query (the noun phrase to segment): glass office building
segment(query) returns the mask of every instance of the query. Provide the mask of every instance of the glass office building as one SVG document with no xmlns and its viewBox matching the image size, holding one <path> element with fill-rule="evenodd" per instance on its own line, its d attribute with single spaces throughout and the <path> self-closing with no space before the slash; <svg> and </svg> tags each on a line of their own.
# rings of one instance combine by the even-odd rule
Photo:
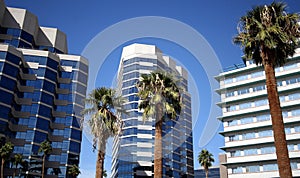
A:
<svg viewBox="0 0 300 178">
<path fill-rule="evenodd" d="M 217 103 L 222 109 L 222 114 L 219 118 L 223 123 L 224 131 L 220 133 L 224 136 L 225 142 L 225 146 L 221 148 L 225 151 L 225 155 L 222 155 L 221 167 L 226 167 L 221 174 L 223 177 L 236 178 L 242 177 L 246 178 L 259 177 L 279 177 L 273 134 L 265 81 L 265 74 L 262 66 L 258 66 L 252 61 L 246 61 L 246 64 L 221 73 L 215 78 L 220 82 L 220 87 L 217 91 L 221 97 L 221 102 Z M 284 66 L 275 68 L 278 90 L 282 111 L 283 118 L 285 125 L 285 130 L 293 177 L 300 177 L 300 104 L 300 75 L 299 71 L 300 67 L 300 49 L 297 49 L 295 55 L 287 60 L 287 62 Z"/>
<path fill-rule="evenodd" d="M 125 125 L 122 136 L 114 138 L 112 168 L 112 177 L 120 177 L 124 178 L 139 177 L 153 177 L 154 137 L 155 131 L 154 120 L 143 121 L 142 116 L 142 112 L 138 110 L 138 105 L 139 99 L 136 95 L 137 89 L 135 86 L 138 81 L 141 74 L 148 74 L 152 71 L 159 70 L 163 70 L 172 73 L 181 79 L 177 84 L 183 89 L 182 96 L 182 114 L 175 120 L 168 120 L 163 123 L 163 177 L 194 177 L 193 162 L 192 116 L 191 115 L 191 97 L 188 91 L 188 75 L 186 70 L 178 65 L 168 56 L 163 56 L 161 51 L 155 46 L 142 44 L 133 44 L 123 48 L 121 59 L 118 72 L 118 92 L 128 100 L 125 104 L 128 114 L 121 114 Z"/>
<path fill-rule="evenodd" d="M 0 130 L 1 144 L 11 141 L 14 145 L 13 154 L 22 154 L 24 159 L 27 163 L 27 169 L 22 171 L 21 177 L 26 176 L 32 177 L 41 176 L 42 156 L 38 151 L 41 143 L 45 140 L 49 140 L 53 149 L 47 158 L 45 164 L 45 171 L 48 176 L 61 177 L 68 177 L 67 170 L 70 165 L 79 165 L 79 158 L 81 143 L 82 131 L 80 125 L 80 121 L 83 117 L 80 113 L 84 107 L 83 99 L 86 97 L 86 90 L 88 70 L 88 61 L 84 58 L 80 56 L 72 55 L 67 54 L 67 48 L 66 35 L 57 29 L 44 27 L 40 27 L 36 16 L 24 9 L 6 7 L 3 0 L 0 0 L 0 114 Z M 4 169 L 5 177 L 13 175 L 14 169 Z M 6 163 L 5 168 L 11 167 L 10 163 Z"/>
</svg>

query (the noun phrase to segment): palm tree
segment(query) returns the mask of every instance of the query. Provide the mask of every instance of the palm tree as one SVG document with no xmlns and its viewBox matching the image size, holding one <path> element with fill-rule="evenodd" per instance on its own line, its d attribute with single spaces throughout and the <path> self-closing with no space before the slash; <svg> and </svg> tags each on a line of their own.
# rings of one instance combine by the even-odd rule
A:
<svg viewBox="0 0 300 178">
<path fill-rule="evenodd" d="M 68 174 L 74 176 L 72 177 L 76 177 L 81 173 L 78 166 L 77 165 L 73 165 L 69 168 L 68 173 Z"/>
<path fill-rule="evenodd" d="M 198 156 L 198 160 L 200 165 L 204 167 L 205 172 L 206 176 L 206 178 L 208 178 L 209 168 L 210 166 L 211 168 L 212 164 L 214 161 L 213 155 L 207 150 L 206 149 L 202 149 Z"/>
<path fill-rule="evenodd" d="M 1 161 L 1 178 L 4 178 L 4 165 L 5 161 L 9 160 L 10 158 L 10 156 L 13 151 L 14 145 L 10 142 L 5 143 L 0 149 Z"/>
<path fill-rule="evenodd" d="M 272 120 L 272 126 L 274 134 L 275 145 L 280 177 L 284 177 L 288 178 L 293 176 L 292 175 L 285 134 L 281 108 L 277 90 L 277 86 L 274 69 L 276 66 L 280 66 L 284 64 L 289 56 L 293 56 L 298 44 L 298 37 L 300 37 L 299 26 L 299 15 L 295 13 L 289 14 L 286 13 L 286 5 L 280 2 L 278 3 L 273 2 L 272 4 L 268 5 L 255 7 L 240 19 L 238 33 L 234 38 L 234 42 L 242 47 L 245 55 L 245 59 L 253 59 L 257 64 L 263 64 L 266 77 L 266 82 L 270 112 Z"/>
<path fill-rule="evenodd" d="M 98 152 L 96 166 L 96 178 L 103 177 L 103 169 L 104 161 L 105 157 L 106 145 L 108 138 L 120 133 L 122 126 L 122 122 L 120 118 L 117 114 L 125 111 L 122 109 L 122 105 L 124 102 L 124 98 L 116 96 L 116 91 L 113 89 L 102 87 L 96 89 L 91 92 L 86 100 L 86 104 L 90 105 L 90 108 L 86 108 L 83 112 L 84 115 L 91 115 L 91 117 L 88 121 L 88 125 L 94 138 L 93 141 L 93 146 L 94 152 L 97 148 Z"/>
<path fill-rule="evenodd" d="M 162 126 L 163 120 L 167 118 L 171 119 L 175 119 L 180 114 L 181 108 L 181 104 L 180 93 L 175 81 L 172 76 L 166 73 L 156 71 L 149 74 L 142 74 L 139 83 L 137 84 L 138 92 L 137 96 L 139 96 L 141 101 L 139 104 L 139 109 L 143 109 L 143 118 L 146 119 L 151 118 L 155 118 L 155 136 L 154 159 L 154 177 L 157 178 L 162 177 Z"/>
<path fill-rule="evenodd" d="M 23 156 L 21 154 L 18 154 L 14 155 L 14 160 L 13 164 L 15 165 L 15 169 L 17 170 L 19 164 L 23 164 L 21 163 L 25 160 L 23 160 Z M 15 177 L 16 171 L 14 171 L 14 173 L 13 177 Z M 20 173 L 20 170 L 19 171 Z"/>
<path fill-rule="evenodd" d="M 43 152 L 43 156 L 42 160 L 43 158 L 42 165 L 42 178 L 44 178 L 45 170 L 45 162 L 47 155 L 49 155 L 51 153 L 52 149 L 51 143 L 47 140 L 46 140 L 42 142 L 38 151 L 39 153 Z"/>
</svg>

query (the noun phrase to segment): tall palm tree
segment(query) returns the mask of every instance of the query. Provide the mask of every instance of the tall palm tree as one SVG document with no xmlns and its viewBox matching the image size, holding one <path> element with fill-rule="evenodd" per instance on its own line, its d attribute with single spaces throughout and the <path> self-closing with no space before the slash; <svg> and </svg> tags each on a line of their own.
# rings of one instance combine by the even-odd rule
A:
<svg viewBox="0 0 300 178">
<path fill-rule="evenodd" d="M 138 92 L 137 96 L 139 96 L 141 101 L 139 104 L 139 109 L 143 109 L 143 118 L 146 119 L 151 118 L 155 118 L 155 136 L 154 159 L 154 177 L 158 178 L 162 177 L 162 126 L 164 118 L 175 119 L 180 114 L 181 110 L 181 98 L 180 93 L 175 81 L 170 74 L 165 73 L 157 71 L 146 74 L 142 74 L 139 83 L 137 84 Z"/>
<path fill-rule="evenodd" d="M 69 168 L 68 173 L 68 174 L 74 176 L 72 177 L 76 177 L 81 173 L 78 166 L 77 165 L 73 165 Z"/>
<path fill-rule="evenodd" d="M 82 113 L 92 117 L 88 121 L 88 125 L 94 138 L 93 141 L 93 146 L 94 152 L 97 148 L 98 152 L 96 166 L 96 178 L 103 177 L 103 169 L 104 161 L 105 157 L 106 145 L 108 138 L 113 136 L 119 134 L 122 128 L 122 122 L 120 117 L 118 117 L 118 113 L 125 112 L 122 108 L 122 104 L 126 101 L 123 98 L 116 95 L 116 91 L 113 89 L 102 87 L 96 89 L 91 92 L 86 100 L 85 99 L 86 103 L 92 107 L 84 109 Z"/>
<path fill-rule="evenodd" d="M 202 149 L 198 156 L 198 160 L 200 165 L 204 167 L 205 172 L 206 176 L 206 178 L 208 178 L 209 168 L 210 166 L 211 168 L 212 164 L 214 161 L 213 155 L 207 150 L 206 149 Z"/>
<path fill-rule="evenodd" d="M 38 151 L 39 153 L 43 153 L 42 168 L 42 178 L 44 178 L 45 170 L 45 163 L 47 155 L 48 155 L 52 152 L 52 148 L 51 143 L 47 140 L 46 140 L 42 142 Z"/>
<path fill-rule="evenodd" d="M 277 86 L 274 69 L 277 66 L 284 65 L 288 57 L 294 54 L 298 44 L 298 38 L 300 37 L 299 26 L 299 14 L 294 13 L 290 14 L 286 13 L 286 5 L 280 2 L 278 3 L 274 2 L 269 5 L 255 7 L 240 19 L 238 33 L 234 38 L 234 42 L 242 47 L 245 54 L 245 59 L 253 59 L 258 64 L 263 64 L 266 77 L 266 82 L 270 112 L 272 120 L 272 126 L 274 134 L 275 145 L 280 177 L 292 177 L 292 175 L 285 134 L 281 108 L 277 90 Z"/>
<path fill-rule="evenodd" d="M 25 160 L 23 160 L 23 156 L 21 154 L 17 154 L 15 155 L 14 156 L 14 160 L 13 165 L 14 163 L 15 167 L 16 170 L 14 171 L 13 178 L 15 177 L 16 171 L 17 169 L 19 164 L 23 164 L 21 163 Z M 19 171 L 20 173 L 20 170 Z"/>
<path fill-rule="evenodd" d="M 13 151 L 14 145 L 10 142 L 5 143 L 0 149 L 1 163 L 1 178 L 4 178 L 4 167 L 5 161 L 9 160 L 10 158 L 10 156 Z"/>
</svg>

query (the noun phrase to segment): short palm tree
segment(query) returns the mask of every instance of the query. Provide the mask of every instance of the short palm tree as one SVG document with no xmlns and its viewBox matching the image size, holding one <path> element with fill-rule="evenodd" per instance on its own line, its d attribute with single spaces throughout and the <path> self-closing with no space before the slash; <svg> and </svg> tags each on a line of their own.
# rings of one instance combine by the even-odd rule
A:
<svg viewBox="0 0 300 178">
<path fill-rule="evenodd" d="M 158 178 L 162 177 L 162 128 L 163 120 L 167 118 L 170 119 L 175 119 L 180 114 L 181 110 L 181 98 L 179 89 L 176 84 L 176 82 L 171 75 L 160 71 L 156 71 L 149 74 L 142 74 L 140 80 L 137 85 L 138 90 L 138 94 L 136 95 L 140 97 L 139 109 L 143 110 L 143 118 L 146 119 L 151 118 L 155 118 L 155 136 L 154 159 L 154 177 Z"/>
<path fill-rule="evenodd" d="M 95 89 L 91 92 L 86 100 L 85 99 L 86 103 L 92 107 L 86 109 L 81 113 L 92 117 L 88 121 L 88 125 L 94 138 L 93 141 L 93 146 L 94 150 L 98 150 L 97 160 L 96 165 L 96 178 L 103 177 L 103 168 L 105 156 L 106 147 L 107 139 L 115 135 L 119 134 L 122 128 L 122 122 L 120 117 L 118 117 L 118 113 L 124 112 L 122 105 L 125 101 L 123 98 L 116 95 L 116 90 L 104 87 Z"/>
<path fill-rule="evenodd" d="M 14 155 L 14 160 L 13 164 L 15 165 L 15 169 L 17 170 L 19 164 L 23 164 L 21 163 L 25 160 L 23 160 L 23 156 L 21 154 L 18 154 Z M 13 177 L 15 177 L 16 171 L 14 171 L 14 173 Z"/>
<path fill-rule="evenodd" d="M 46 140 L 42 142 L 38 151 L 39 153 L 43 153 L 42 164 L 42 178 L 44 178 L 45 170 L 45 163 L 47 155 L 48 155 L 52 152 L 52 148 L 51 143 L 47 140 Z"/>
<path fill-rule="evenodd" d="M 14 145 L 10 142 L 5 143 L 0 149 L 1 163 L 1 178 L 4 178 L 4 167 L 5 161 L 9 160 L 10 158 L 10 156 L 13 151 Z"/>
<path fill-rule="evenodd" d="M 214 161 L 213 155 L 207 150 L 206 149 L 202 149 L 198 156 L 198 160 L 200 165 L 204 167 L 205 172 L 206 176 L 206 178 L 208 178 L 209 168 L 210 166 L 211 168 L 212 164 Z"/>
<path fill-rule="evenodd" d="M 299 14 L 294 13 L 290 14 L 286 13 L 286 4 L 279 2 L 274 2 L 269 5 L 255 7 L 244 16 L 240 20 L 237 36 L 234 37 L 234 42 L 242 47 L 245 55 L 245 59 L 253 59 L 258 64 L 263 64 L 266 77 L 266 82 L 270 112 L 272 120 L 272 126 L 274 134 L 275 145 L 280 177 L 284 177 L 288 178 L 292 176 L 287 146 L 283 120 L 277 88 L 277 84 L 275 76 L 274 67 L 284 65 L 288 57 L 294 54 L 298 44 L 298 38 L 300 37 L 299 24 Z"/>
<path fill-rule="evenodd" d="M 68 173 L 68 174 L 74 176 L 72 177 L 76 177 L 81 173 L 78 166 L 77 165 L 73 165 L 69 168 Z"/>
</svg>

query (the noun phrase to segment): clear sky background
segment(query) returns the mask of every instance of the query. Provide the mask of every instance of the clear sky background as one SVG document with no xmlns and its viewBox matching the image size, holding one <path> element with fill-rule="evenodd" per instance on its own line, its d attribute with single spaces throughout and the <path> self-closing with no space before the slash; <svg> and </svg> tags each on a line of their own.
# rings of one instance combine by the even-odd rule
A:
<svg viewBox="0 0 300 178">
<path fill-rule="evenodd" d="M 193 29 L 203 37 L 215 53 L 219 63 L 223 68 L 237 64 L 242 62 L 241 59 L 242 52 L 240 48 L 232 43 L 232 37 L 237 33 L 236 28 L 239 18 L 254 6 L 273 2 L 270 0 L 233 0 L 229 1 L 219 0 L 188 0 L 184 1 L 180 0 L 111 0 L 5 0 L 7 6 L 23 8 L 27 9 L 38 17 L 40 26 L 54 27 L 59 29 L 67 34 L 69 54 L 85 54 L 84 49 L 92 42 L 98 40 L 97 35 L 114 25 L 122 21 L 133 18 L 147 16 L 151 16 L 164 17 L 174 19 L 188 26 Z M 194 157 L 195 169 L 200 167 L 196 159 L 199 152 L 202 148 L 207 148 L 214 156 L 218 165 L 218 154 L 223 151 L 218 148 L 224 146 L 224 139 L 217 132 L 222 130 L 221 125 L 216 125 L 217 131 L 212 135 L 207 136 L 205 127 L 211 112 L 219 112 L 219 108 L 213 104 L 211 108 L 211 96 L 214 89 L 210 87 L 209 79 L 212 78 L 204 67 L 198 61 L 213 61 L 210 59 L 199 59 L 190 53 L 190 51 L 180 44 L 175 43 L 166 39 L 152 37 L 150 38 L 129 39 L 125 42 L 116 46 L 106 59 L 99 59 L 105 61 L 97 71 L 90 71 L 89 75 L 97 76 L 94 82 L 89 84 L 89 88 L 96 86 L 112 86 L 114 78 L 118 68 L 122 47 L 129 44 L 137 42 L 157 45 L 164 53 L 174 58 L 177 62 L 185 67 L 189 72 L 191 92 L 195 94 L 192 103 L 194 120 Z M 94 177 L 96 157 L 96 153 L 92 153 L 92 147 L 87 135 L 88 134 L 84 134 L 83 139 L 80 167 L 82 174 L 78 177 L 85 178 Z M 288 6 L 288 12 L 300 12 L 300 0 L 285 0 Z M 111 154 L 107 153 L 105 168 L 110 173 Z M 106 39 L 108 44 L 119 38 L 117 35 Z M 94 49 L 101 53 L 103 49 L 100 47 Z M 97 59 L 89 59 L 91 64 Z M 186 34 L 178 32 L 178 36 Z M 208 51 L 199 51 L 204 54 Z M 201 137 L 205 142 L 200 142 Z M 123 29 L 119 29 L 121 34 Z"/>
</svg>

